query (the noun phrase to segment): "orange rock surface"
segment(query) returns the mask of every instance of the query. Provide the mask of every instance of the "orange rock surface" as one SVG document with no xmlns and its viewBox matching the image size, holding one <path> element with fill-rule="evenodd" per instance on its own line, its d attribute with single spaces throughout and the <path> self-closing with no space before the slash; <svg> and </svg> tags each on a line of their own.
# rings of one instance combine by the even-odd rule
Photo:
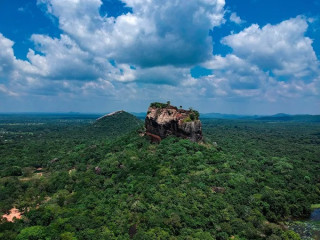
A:
<svg viewBox="0 0 320 240">
<path fill-rule="evenodd" d="M 14 220 L 14 218 L 19 219 L 21 219 L 22 215 L 18 209 L 17 208 L 13 208 L 10 210 L 10 214 L 4 214 L 2 217 L 2 218 L 6 218 L 8 222 L 13 222 Z"/>
</svg>

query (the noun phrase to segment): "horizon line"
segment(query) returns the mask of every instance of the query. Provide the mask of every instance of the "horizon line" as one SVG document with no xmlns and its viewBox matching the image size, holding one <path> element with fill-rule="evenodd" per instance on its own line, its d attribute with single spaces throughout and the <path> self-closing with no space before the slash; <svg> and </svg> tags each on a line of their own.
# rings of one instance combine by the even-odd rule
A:
<svg viewBox="0 0 320 240">
<path fill-rule="evenodd" d="M 13 115 L 18 114 L 24 114 L 26 115 L 31 114 L 29 115 L 37 114 L 44 115 L 46 114 L 50 115 L 55 114 L 65 114 L 69 115 L 73 114 L 76 115 L 103 115 L 114 112 L 115 111 L 97 112 L 79 112 L 75 111 L 61 112 L 53 112 L 55 111 L 49 112 L 32 112 L 34 111 L 27 112 L 29 111 L 24 112 L 20 112 L 16 111 L 18 112 L 0 112 L 0 115 L 13 114 Z M 200 115 L 211 114 L 229 115 L 240 116 L 268 116 L 281 115 L 300 116 L 298 115 L 320 116 L 320 113 L 316 114 L 304 113 L 295 113 L 293 114 L 281 112 L 270 114 L 243 114 L 231 113 L 211 112 L 200 112 Z M 145 114 L 147 113 L 142 111 L 140 112 L 128 111 L 122 110 L 123 111 L 133 114 Z"/>
</svg>

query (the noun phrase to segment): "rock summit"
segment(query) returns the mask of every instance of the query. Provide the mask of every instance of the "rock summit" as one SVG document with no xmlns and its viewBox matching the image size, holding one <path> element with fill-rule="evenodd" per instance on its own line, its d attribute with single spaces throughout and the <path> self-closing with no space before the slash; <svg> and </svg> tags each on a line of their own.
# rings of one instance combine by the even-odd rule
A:
<svg viewBox="0 0 320 240">
<path fill-rule="evenodd" d="M 163 139 L 168 136 L 173 135 L 181 138 L 188 139 L 194 142 L 199 142 L 203 140 L 201 122 L 199 119 L 199 112 L 190 108 L 189 110 L 185 110 L 180 107 L 180 109 L 172 105 L 168 102 L 167 104 L 155 102 L 150 104 L 145 121 L 146 134 L 150 136 L 154 136 L 155 135 Z"/>
</svg>

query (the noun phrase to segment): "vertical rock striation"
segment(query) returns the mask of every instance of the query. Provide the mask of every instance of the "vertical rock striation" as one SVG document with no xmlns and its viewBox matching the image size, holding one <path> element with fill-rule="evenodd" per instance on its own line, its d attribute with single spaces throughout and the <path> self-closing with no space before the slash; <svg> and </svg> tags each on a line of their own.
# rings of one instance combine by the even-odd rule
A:
<svg viewBox="0 0 320 240">
<path fill-rule="evenodd" d="M 148 109 L 147 115 L 145 121 L 146 133 L 156 135 L 163 139 L 170 135 L 174 135 L 181 138 L 189 139 L 194 142 L 199 142 L 203 140 L 201 125 L 201 121 L 197 118 L 199 118 L 199 113 L 194 110 L 190 110 L 178 109 L 177 107 L 166 104 L 156 103 L 152 103 Z"/>
</svg>

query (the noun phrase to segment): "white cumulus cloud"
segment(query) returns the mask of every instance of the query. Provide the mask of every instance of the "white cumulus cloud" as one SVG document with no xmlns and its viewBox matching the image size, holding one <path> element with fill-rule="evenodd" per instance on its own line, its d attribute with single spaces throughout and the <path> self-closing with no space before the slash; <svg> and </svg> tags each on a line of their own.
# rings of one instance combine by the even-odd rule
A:
<svg viewBox="0 0 320 240">
<path fill-rule="evenodd" d="M 48 8 L 48 12 L 59 19 L 60 28 L 78 43 L 81 48 L 92 53 L 115 60 L 122 63 L 127 63 L 144 67 L 152 67 L 162 65 L 171 65 L 180 66 L 196 64 L 206 60 L 210 57 L 212 50 L 211 40 L 208 33 L 210 29 L 221 24 L 223 20 L 225 0 L 191 0 L 187 1 L 181 0 L 160 2 L 154 0 L 142 1 L 122 0 L 126 5 L 132 9 L 132 13 L 124 14 L 116 18 L 107 16 L 101 17 L 98 11 L 103 2 L 99 0 L 86 1 L 88 0 L 38 0 L 39 3 L 45 3 Z"/>
<path fill-rule="evenodd" d="M 267 25 L 263 27 L 254 24 L 240 32 L 236 34 L 229 35 L 222 39 L 222 43 L 232 48 L 232 52 L 224 57 L 219 55 L 213 56 L 211 60 L 207 61 L 203 66 L 213 71 L 213 74 L 202 78 L 193 83 L 196 88 L 201 89 L 204 97 L 231 99 L 237 100 L 240 98 L 244 99 L 248 98 L 252 101 L 259 101 L 278 102 L 287 99 L 300 99 L 314 98 L 320 95 L 320 86 L 319 82 L 320 76 L 319 62 L 313 49 L 311 39 L 305 36 L 308 26 L 308 21 L 303 17 L 299 16 L 274 25 Z"/>
<path fill-rule="evenodd" d="M 13 49 L 14 42 L 0 33 L 0 94 L 8 96 L 58 96 L 74 99 L 81 95 L 87 98 L 105 97 L 116 102 L 149 101 L 175 99 L 185 103 L 191 100 L 200 102 L 204 99 L 221 99 L 228 101 L 264 101 L 275 102 L 285 99 L 297 99 L 317 97 L 320 95 L 320 80 L 319 61 L 312 46 L 313 42 L 306 34 L 310 21 L 301 16 L 272 25 L 261 26 L 254 24 L 237 33 L 225 37 L 220 41 L 231 48 L 232 52 L 224 56 L 212 54 L 212 41 L 208 31 L 224 23 L 225 0 L 176 0 L 172 1 L 140 0 L 121 0 L 132 11 L 116 17 L 101 16 L 99 10 L 103 3 L 99 0 L 38 0 L 38 4 L 44 4 L 49 15 L 58 19 L 61 35 L 55 38 L 45 35 L 33 34 L 30 39 L 35 45 L 29 50 L 25 60 L 20 60 L 15 57 Z M 211 75 L 199 78 L 193 78 L 190 73 L 190 69 L 197 65 L 213 70 Z M 244 22 L 234 11 L 228 19 L 238 25 Z"/>
<path fill-rule="evenodd" d="M 250 26 L 239 33 L 230 35 L 222 39 L 222 43 L 229 46 L 233 49 L 233 53 L 239 57 L 266 70 L 271 70 L 276 76 L 287 76 L 289 77 L 311 79 L 314 74 L 318 73 L 319 63 L 312 46 L 312 40 L 305 36 L 308 26 L 307 20 L 299 15 L 298 17 L 287 20 L 275 25 L 271 25 L 269 24 L 261 28 L 256 23 Z"/>
<path fill-rule="evenodd" d="M 244 22 L 237 14 L 236 12 L 232 12 L 229 19 L 231 20 L 229 21 L 236 23 L 236 24 L 240 24 Z"/>
</svg>

